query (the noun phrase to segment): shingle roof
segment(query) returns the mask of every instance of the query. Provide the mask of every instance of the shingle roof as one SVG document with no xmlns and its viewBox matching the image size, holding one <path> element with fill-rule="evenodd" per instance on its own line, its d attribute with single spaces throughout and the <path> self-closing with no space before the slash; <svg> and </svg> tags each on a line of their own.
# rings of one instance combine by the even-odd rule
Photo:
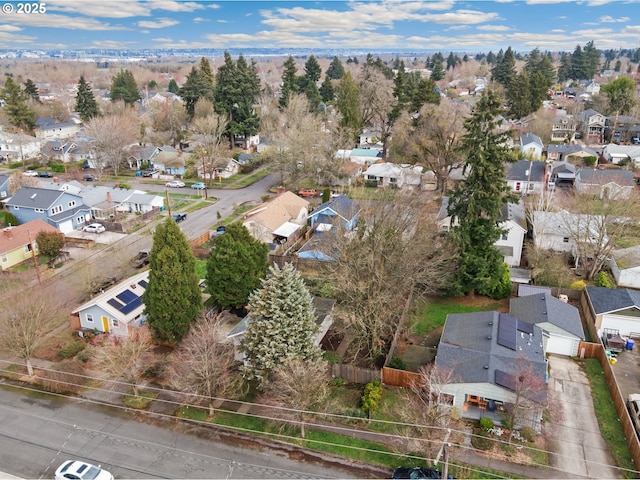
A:
<svg viewBox="0 0 640 480">
<path fill-rule="evenodd" d="M 30 187 L 23 187 L 17 191 L 7 203 L 9 205 L 30 208 L 37 208 L 48 209 L 63 195 L 68 194 L 62 191 Z"/>
<path fill-rule="evenodd" d="M 614 289 L 603 287 L 587 286 L 586 291 L 593 307 L 596 315 L 623 310 L 629 308 L 633 308 L 640 309 L 640 291 L 628 289 Z"/>
<path fill-rule="evenodd" d="M 297 218 L 300 213 L 301 209 L 308 208 L 309 202 L 291 192 L 287 191 L 277 196 L 268 202 L 257 206 L 244 213 L 245 222 L 251 220 L 273 231 L 286 222 L 294 218 Z"/>
<path fill-rule="evenodd" d="M 510 299 L 510 313 L 520 320 L 524 321 L 531 324 L 550 323 L 581 339 L 585 338 L 579 313 L 577 308 L 554 297 L 548 293 L 539 293 L 537 294 Z"/>
<path fill-rule="evenodd" d="M 520 137 L 521 145 L 521 146 L 525 146 L 529 144 L 533 143 L 541 147 L 542 148 L 544 147 L 543 143 L 539 136 L 536 135 L 532 133 L 525 133 Z"/>
<path fill-rule="evenodd" d="M 341 195 L 322 204 L 313 211 L 313 215 L 319 215 L 325 210 L 331 210 L 346 221 L 350 220 L 361 211 L 361 206 L 346 195 Z"/>
<path fill-rule="evenodd" d="M 544 178 L 546 166 L 545 162 L 539 161 L 520 160 L 520 161 L 508 165 L 508 171 L 506 176 L 507 180 L 542 182 Z"/>
<path fill-rule="evenodd" d="M 513 203 L 509 203 L 501 208 L 501 219 L 504 221 L 509 220 L 513 221 L 516 225 L 520 226 L 526 233 L 527 229 L 527 222 L 524 207 L 520 204 Z"/>
<path fill-rule="evenodd" d="M 41 219 L 36 219 L 18 226 L 14 226 L 4 230 L 0 235 L 0 253 L 5 253 L 28 244 L 30 239 L 34 242 L 39 232 L 60 233 L 56 228 L 45 221 Z"/>
<path fill-rule="evenodd" d="M 576 177 L 580 179 L 583 183 L 602 185 L 612 182 L 620 186 L 635 186 L 633 174 L 632 170 L 609 169 L 580 168 L 576 174 Z"/>
</svg>

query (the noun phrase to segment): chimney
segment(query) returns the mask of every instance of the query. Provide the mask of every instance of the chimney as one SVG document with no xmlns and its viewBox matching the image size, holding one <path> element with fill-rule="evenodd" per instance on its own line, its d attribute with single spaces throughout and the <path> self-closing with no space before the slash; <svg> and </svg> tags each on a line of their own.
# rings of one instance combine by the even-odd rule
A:
<svg viewBox="0 0 640 480">
<path fill-rule="evenodd" d="M 12 227 L 7 227 L 3 229 L 4 233 L 4 236 L 9 239 L 12 239 L 12 233 L 11 231 Z"/>
<path fill-rule="evenodd" d="M 111 192 L 107 192 L 107 201 L 109 202 L 113 201 L 112 200 Z"/>
<path fill-rule="evenodd" d="M 277 195 L 279 195 L 283 194 L 286 190 L 284 186 L 278 186 L 277 189 Z"/>
</svg>

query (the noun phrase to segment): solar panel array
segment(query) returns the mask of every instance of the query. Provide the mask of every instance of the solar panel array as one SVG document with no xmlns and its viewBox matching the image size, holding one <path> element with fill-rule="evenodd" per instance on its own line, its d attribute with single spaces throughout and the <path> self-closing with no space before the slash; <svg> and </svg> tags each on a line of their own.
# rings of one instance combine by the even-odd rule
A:
<svg viewBox="0 0 640 480">
<path fill-rule="evenodd" d="M 521 321 L 518 320 L 517 325 L 517 329 L 527 334 L 533 334 L 534 330 L 534 328 L 533 324 Z"/>
<path fill-rule="evenodd" d="M 500 386 L 513 390 L 515 387 L 515 379 L 513 375 L 508 373 L 501 370 L 495 369 L 495 383 Z"/>
<path fill-rule="evenodd" d="M 497 343 L 500 345 L 515 351 L 517 346 L 516 342 L 517 340 L 517 319 L 507 314 L 499 313 L 498 336 Z"/>
<path fill-rule="evenodd" d="M 128 289 L 116 295 L 116 297 L 109 299 L 107 303 L 125 315 L 130 313 L 137 308 L 142 305 L 142 298 L 131 290 Z M 147 282 L 142 279 L 139 283 L 142 286 L 146 288 Z"/>
</svg>

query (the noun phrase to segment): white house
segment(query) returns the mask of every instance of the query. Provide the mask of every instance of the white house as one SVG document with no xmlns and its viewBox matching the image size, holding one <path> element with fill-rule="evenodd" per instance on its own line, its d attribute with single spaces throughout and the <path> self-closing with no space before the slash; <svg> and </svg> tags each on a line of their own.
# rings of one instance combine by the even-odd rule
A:
<svg viewBox="0 0 640 480">
<path fill-rule="evenodd" d="M 364 173 L 365 181 L 376 182 L 377 187 L 392 187 L 401 188 L 405 186 L 419 187 L 421 183 L 422 166 L 404 164 L 400 165 L 386 162 L 372 164 Z"/>
<path fill-rule="evenodd" d="M 634 145 L 626 145 L 608 144 L 603 149 L 602 154 L 605 159 L 611 163 L 616 164 L 620 163 L 621 160 L 630 159 L 636 166 L 640 165 L 640 146 Z"/>
<path fill-rule="evenodd" d="M 309 202 L 291 192 L 284 192 L 267 202 L 257 206 L 244 213 L 242 223 L 256 239 L 269 244 L 278 243 L 285 243 L 290 239 L 296 238 L 301 228 L 306 224 L 309 208 Z"/>
<path fill-rule="evenodd" d="M 36 122 L 37 126 L 35 132 L 36 137 L 41 140 L 62 140 L 69 139 L 76 136 L 80 131 L 81 125 L 73 121 L 65 122 L 60 122 L 55 119 L 38 119 Z"/>
<path fill-rule="evenodd" d="M 544 147 L 544 145 L 540 137 L 532 133 L 526 133 L 520 136 L 520 149 L 521 153 L 526 159 L 531 160 L 539 160 L 542 158 L 542 154 Z"/>
<path fill-rule="evenodd" d="M 11 161 L 16 160 L 21 161 L 23 160 L 37 157 L 40 151 L 41 145 L 41 141 L 34 137 L 22 134 L 14 134 L 2 131 L 0 127 L 0 161 Z"/>
<path fill-rule="evenodd" d="M 608 265 L 615 279 L 616 283 L 619 287 L 640 289 L 640 245 L 623 249 L 619 249 L 612 251 L 609 260 Z"/>
<path fill-rule="evenodd" d="M 544 162 L 540 161 L 520 160 L 520 161 L 509 164 L 507 168 L 506 177 L 507 183 L 513 192 L 524 195 L 527 194 L 539 194 L 545 190 L 549 176 L 549 166 Z"/>
<path fill-rule="evenodd" d="M 575 178 L 575 185 L 576 191 L 580 194 L 598 195 L 600 199 L 621 200 L 626 200 L 630 198 L 636 186 L 632 170 L 611 169 L 581 168 L 577 171 Z"/>
</svg>

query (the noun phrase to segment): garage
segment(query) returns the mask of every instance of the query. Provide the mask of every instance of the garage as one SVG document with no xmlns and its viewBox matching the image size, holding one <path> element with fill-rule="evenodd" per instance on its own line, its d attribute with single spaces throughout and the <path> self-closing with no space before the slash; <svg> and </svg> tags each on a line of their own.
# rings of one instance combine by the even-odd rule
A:
<svg viewBox="0 0 640 480">
<path fill-rule="evenodd" d="M 600 336 L 603 329 L 607 329 L 618 330 L 621 336 L 626 337 L 632 333 L 636 333 L 640 332 L 640 320 L 637 318 L 621 316 L 622 315 L 613 315 L 609 314 L 607 315 L 603 315 L 601 325 L 598 333 Z"/>
<path fill-rule="evenodd" d="M 545 335 L 546 339 L 546 353 L 570 356 L 577 356 L 578 352 L 578 348 L 580 340 L 576 338 L 568 337 L 554 334 L 548 335 L 550 336 Z"/>
<path fill-rule="evenodd" d="M 59 229 L 62 233 L 66 234 L 72 232 L 73 230 L 73 223 L 71 219 L 70 219 L 59 224 Z"/>
</svg>

